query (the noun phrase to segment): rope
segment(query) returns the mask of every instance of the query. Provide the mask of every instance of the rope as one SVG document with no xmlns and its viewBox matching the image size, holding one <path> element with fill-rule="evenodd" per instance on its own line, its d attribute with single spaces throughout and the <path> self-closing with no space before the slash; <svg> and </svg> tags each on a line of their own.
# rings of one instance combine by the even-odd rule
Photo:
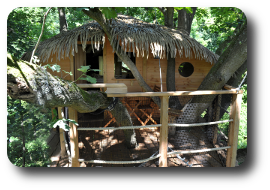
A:
<svg viewBox="0 0 270 190">
<path fill-rule="evenodd" d="M 107 127 L 105 128 L 101 127 L 91 128 L 79 128 L 76 130 L 113 130 L 128 129 L 134 129 L 145 128 L 160 127 L 161 127 L 161 124 L 156 124 L 158 125 L 153 125 L 137 126 L 125 126 L 114 128 L 116 127 Z"/>
<path fill-rule="evenodd" d="M 79 128 L 76 130 L 110 130 L 131 129 L 148 128 L 157 127 L 161 127 L 162 124 L 155 124 L 157 125 L 153 125 L 137 126 L 129 126 L 115 127 L 110 127 L 102 128 L 104 127 L 87 128 Z M 218 121 L 212 122 L 202 123 L 184 124 L 173 123 L 169 123 L 168 126 L 179 127 L 194 127 L 199 126 L 212 125 L 224 123 L 233 121 L 233 119 L 231 119 L 229 120 Z"/>
<path fill-rule="evenodd" d="M 237 89 L 238 89 L 238 92 L 242 86 L 242 85 L 245 80 L 247 76 L 247 72 L 245 76 L 243 79 Z"/>
<path fill-rule="evenodd" d="M 98 164 L 134 164 L 147 162 L 151 160 L 153 160 L 162 156 L 160 155 L 162 154 L 158 154 L 158 155 L 145 159 L 141 160 L 129 161 L 113 161 L 95 160 L 90 160 L 78 159 L 79 162 L 95 163 Z M 175 152 L 171 152 L 167 153 L 167 156 L 170 156 L 176 154 L 182 154 L 197 153 L 213 151 L 218 150 L 231 148 L 231 146 L 226 146 L 228 147 L 213 148 L 198 150 L 181 151 Z"/>
</svg>

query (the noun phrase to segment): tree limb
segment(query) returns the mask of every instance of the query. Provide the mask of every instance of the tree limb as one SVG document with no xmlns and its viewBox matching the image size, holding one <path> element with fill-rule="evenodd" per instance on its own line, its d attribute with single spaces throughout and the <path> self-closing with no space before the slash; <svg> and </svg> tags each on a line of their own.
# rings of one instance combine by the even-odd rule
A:
<svg viewBox="0 0 270 190">
<path fill-rule="evenodd" d="M 36 50 L 40 42 L 41 38 L 43 34 L 45 23 L 45 22 L 47 15 L 51 9 L 52 8 L 51 6 L 45 14 L 43 20 L 42 30 L 37 43 L 32 53 L 31 60 L 30 58 L 30 63 L 32 63 L 32 60 L 34 56 Z"/>
</svg>

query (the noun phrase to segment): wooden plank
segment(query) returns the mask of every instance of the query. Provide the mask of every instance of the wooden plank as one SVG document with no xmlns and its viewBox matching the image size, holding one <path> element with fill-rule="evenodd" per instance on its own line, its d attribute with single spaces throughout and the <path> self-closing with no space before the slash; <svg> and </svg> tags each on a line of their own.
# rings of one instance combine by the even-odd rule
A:
<svg viewBox="0 0 270 190">
<path fill-rule="evenodd" d="M 237 92 L 237 90 L 217 90 L 213 91 L 209 90 L 203 90 L 199 91 L 178 91 L 160 92 L 139 92 L 125 93 L 111 94 L 107 94 L 107 97 L 140 97 L 144 96 L 148 97 L 155 96 L 172 96 L 189 95 L 203 95 L 220 94 L 236 94 Z"/>
<path fill-rule="evenodd" d="M 77 84 L 78 87 L 83 88 L 126 88 L 127 86 L 123 83 L 97 83 L 95 84 Z"/>
<path fill-rule="evenodd" d="M 61 151 L 61 157 L 64 158 L 65 156 L 66 149 L 65 148 L 65 138 L 64 140 L 65 131 L 61 128 L 59 128 L 60 145 Z M 64 118 L 63 107 L 58 107 L 58 118 L 60 119 Z"/>
<path fill-rule="evenodd" d="M 109 94 L 114 93 L 127 93 L 127 87 L 123 87 L 125 88 L 106 88 L 108 89 L 104 92 L 109 93 L 111 93 Z"/>
<path fill-rule="evenodd" d="M 167 167 L 167 156 L 168 138 L 168 103 L 169 97 L 167 96 L 163 96 L 159 98 L 161 98 L 161 102 L 160 119 L 161 126 L 160 131 L 160 139 L 159 148 L 159 152 L 161 155 L 161 157 L 159 159 L 159 167 Z"/>
<path fill-rule="evenodd" d="M 233 120 L 229 125 L 228 142 L 228 146 L 232 146 L 230 147 L 232 148 L 228 149 L 226 163 L 226 167 L 235 167 L 237 153 L 238 137 L 239 128 L 240 120 L 241 103 L 242 99 L 242 94 L 233 94 L 231 106 L 230 119 L 234 119 Z"/>
<path fill-rule="evenodd" d="M 69 122 L 70 132 L 70 139 L 71 157 L 71 167 L 79 167 L 80 165 L 79 160 L 78 162 L 79 156 L 78 138 L 78 135 L 77 126 L 71 122 Z M 76 120 L 74 121 L 78 122 L 78 115 L 77 111 L 72 108 L 69 108 L 68 113 L 69 111 L 69 119 Z"/>
</svg>

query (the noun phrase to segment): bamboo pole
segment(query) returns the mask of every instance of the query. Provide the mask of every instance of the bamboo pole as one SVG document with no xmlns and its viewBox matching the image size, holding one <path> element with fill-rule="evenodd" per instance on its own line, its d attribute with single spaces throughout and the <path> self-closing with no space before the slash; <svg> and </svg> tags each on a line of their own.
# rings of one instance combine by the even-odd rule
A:
<svg viewBox="0 0 270 190">
<path fill-rule="evenodd" d="M 168 96 L 165 96 L 161 97 L 161 103 L 160 120 L 161 125 L 160 132 L 160 139 L 159 148 L 159 152 L 161 156 L 159 159 L 159 167 L 167 167 L 167 156 L 168 138 L 168 104 L 169 98 Z"/>
<path fill-rule="evenodd" d="M 234 119 L 233 120 L 229 125 L 228 142 L 228 146 L 232 146 L 230 147 L 232 148 L 228 149 L 226 163 L 226 167 L 235 167 L 237 152 L 238 136 L 240 120 L 240 112 L 241 108 L 242 94 L 233 94 L 232 99 L 230 117 L 230 119 Z"/>
<path fill-rule="evenodd" d="M 80 165 L 79 160 L 78 162 L 79 156 L 78 139 L 78 135 L 77 126 L 71 122 L 69 122 L 70 132 L 70 139 L 71 157 L 71 167 L 79 167 Z M 74 121 L 78 122 L 78 115 L 77 111 L 72 108 L 69 108 L 69 119 L 76 120 Z"/>
</svg>

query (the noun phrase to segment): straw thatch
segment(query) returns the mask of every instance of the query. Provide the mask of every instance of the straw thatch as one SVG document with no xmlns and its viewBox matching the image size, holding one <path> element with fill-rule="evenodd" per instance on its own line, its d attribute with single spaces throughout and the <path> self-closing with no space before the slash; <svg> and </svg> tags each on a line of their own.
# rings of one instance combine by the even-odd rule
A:
<svg viewBox="0 0 270 190">
<path fill-rule="evenodd" d="M 183 32 L 163 26 L 154 24 L 147 23 L 129 16 L 123 15 L 118 15 L 116 19 L 112 19 L 110 23 L 112 29 L 110 32 L 112 37 L 111 42 L 112 47 L 119 47 L 118 44 L 121 45 L 121 50 L 126 52 L 129 48 L 138 56 L 144 56 L 145 52 L 149 57 L 149 49 L 154 56 L 158 54 L 161 58 L 165 58 L 165 53 L 170 53 L 171 57 L 175 57 L 177 53 L 182 57 L 193 58 L 210 62 L 211 64 L 217 62 L 218 56 L 203 46 L 194 39 L 190 37 Z M 63 32 L 41 43 L 37 49 L 36 53 L 43 62 L 50 61 L 52 60 L 48 60 L 50 56 L 55 54 L 58 60 L 65 57 L 69 57 L 71 52 L 73 54 L 78 51 L 77 46 L 77 41 L 81 41 L 83 49 L 85 50 L 87 41 L 92 41 L 92 49 L 99 49 L 101 45 L 103 45 L 105 41 L 105 34 L 100 25 L 96 22 L 91 22 L 82 26 L 66 32 Z M 31 53 L 26 53 L 22 58 L 26 60 L 30 59 Z"/>
</svg>

